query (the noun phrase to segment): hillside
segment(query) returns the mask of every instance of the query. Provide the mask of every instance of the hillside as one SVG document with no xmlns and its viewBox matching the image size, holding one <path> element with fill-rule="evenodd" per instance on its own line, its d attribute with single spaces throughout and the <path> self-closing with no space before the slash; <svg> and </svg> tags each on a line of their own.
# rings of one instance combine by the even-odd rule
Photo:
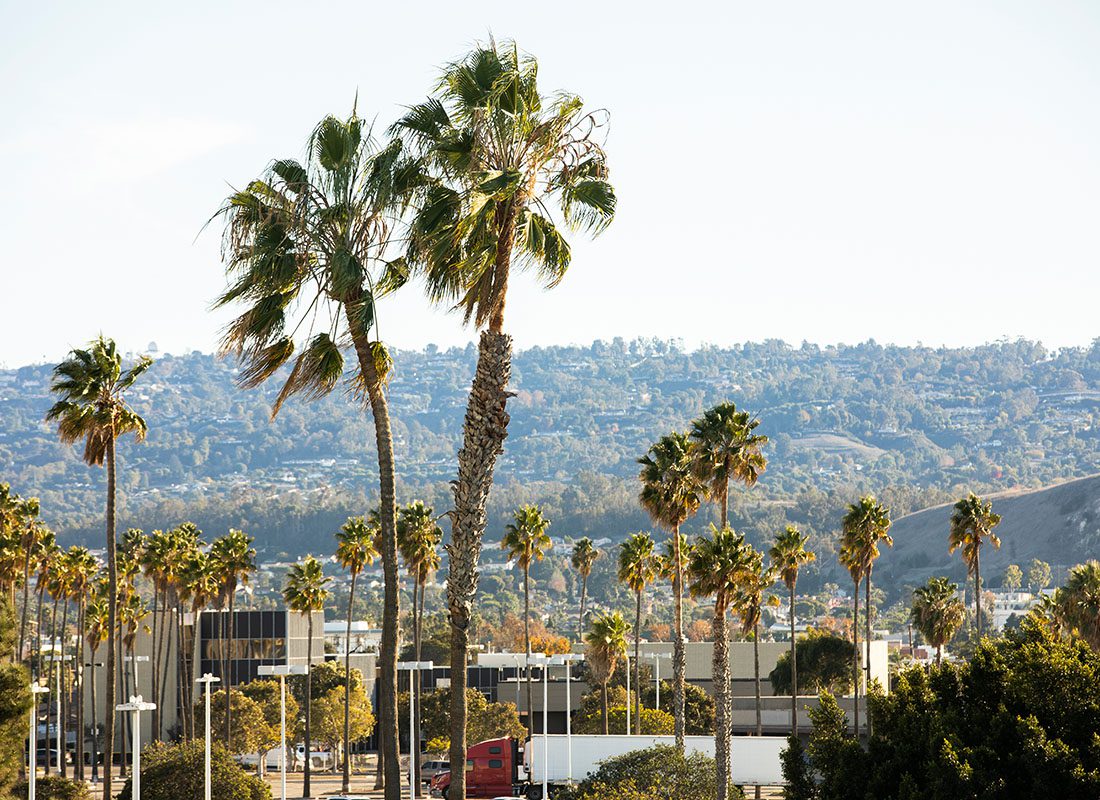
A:
<svg viewBox="0 0 1100 800">
<path fill-rule="evenodd" d="M 1037 558 L 1051 563 L 1057 582 L 1067 568 L 1085 559 L 1100 557 L 1100 475 L 1093 475 L 1036 490 L 1014 490 L 988 495 L 1002 520 L 996 531 L 1002 542 L 1002 548 L 984 547 L 981 556 L 983 576 L 988 585 L 997 586 L 1007 564 L 1014 563 L 1025 567 L 1031 559 Z M 949 574 L 960 580 L 966 575 L 959 554 L 947 555 L 947 543 L 951 504 L 943 504 L 896 519 L 892 529 L 894 547 L 885 551 L 876 569 L 891 579 L 911 583 L 934 574 Z"/>
</svg>

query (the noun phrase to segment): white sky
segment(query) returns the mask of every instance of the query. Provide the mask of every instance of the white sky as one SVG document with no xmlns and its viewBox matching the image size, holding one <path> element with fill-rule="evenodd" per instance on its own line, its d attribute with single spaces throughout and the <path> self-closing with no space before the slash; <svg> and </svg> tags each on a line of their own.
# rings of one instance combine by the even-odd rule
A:
<svg viewBox="0 0 1100 800">
<path fill-rule="evenodd" d="M 508 325 L 520 347 L 644 335 L 723 344 L 752 339 L 970 344 L 1021 334 L 1053 346 L 1088 343 L 1096 334 L 1100 195 L 1100 4 L 1093 2 L 891 2 L 539 3 L 334 2 L 32 3 L 0 0 L 0 234 L 0 364 L 55 360 L 102 330 L 130 350 L 156 340 L 162 351 L 211 350 L 226 316 L 206 309 L 223 284 L 216 228 L 195 238 L 228 189 L 259 173 L 271 158 L 299 155 L 312 125 L 327 112 L 347 113 L 355 93 L 384 126 L 429 90 L 439 67 L 491 31 L 539 57 L 543 90 L 570 89 L 613 114 L 608 150 L 621 207 L 615 224 L 594 243 L 575 240 L 573 267 L 564 284 L 547 297 L 523 278 L 513 283 Z M 427 308 L 417 292 L 383 306 L 383 335 L 399 348 L 463 343 L 473 337 L 456 316 Z"/>
</svg>

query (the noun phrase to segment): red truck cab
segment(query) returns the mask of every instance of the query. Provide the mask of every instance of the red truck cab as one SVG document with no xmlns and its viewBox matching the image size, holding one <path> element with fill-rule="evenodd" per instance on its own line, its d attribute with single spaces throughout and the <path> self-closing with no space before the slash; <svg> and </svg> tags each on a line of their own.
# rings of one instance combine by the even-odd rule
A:
<svg viewBox="0 0 1100 800">
<path fill-rule="evenodd" d="M 518 742 L 508 737 L 480 742 L 468 748 L 466 766 L 466 793 L 469 798 L 491 798 L 503 795 L 512 795 L 522 790 L 526 783 L 519 774 L 522 763 Z M 442 772 L 433 778 L 430 785 L 432 794 L 446 798 L 450 782 L 450 772 Z"/>
</svg>

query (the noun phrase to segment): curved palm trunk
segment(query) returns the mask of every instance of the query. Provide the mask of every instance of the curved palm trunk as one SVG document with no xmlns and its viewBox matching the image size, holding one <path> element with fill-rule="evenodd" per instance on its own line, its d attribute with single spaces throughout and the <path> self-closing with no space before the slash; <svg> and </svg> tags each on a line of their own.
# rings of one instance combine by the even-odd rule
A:
<svg viewBox="0 0 1100 800">
<path fill-rule="evenodd" d="M 715 744 L 717 800 L 727 800 L 729 790 L 731 717 L 730 672 L 726 608 L 724 602 L 716 600 L 712 622 L 713 648 L 712 668 L 714 679 L 715 701 Z"/>
<path fill-rule="evenodd" d="M 857 578 L 855 582 L 853 613 L 853 642 L 854 646 L 853 665 L 853 692 L 854 704 L 853 708 L 854 732 L 857 739 L 859 738 L 859 712 L 860 678 L 861 673 L 860 662 L 860 653 L 858 636 L 859 630 L 859 586 L 860 582 Z"/>
<path fill-rule="evenodd" d="M 308 617 L 307 665 L 309 665 L 306 676 L 305 707 L 305 717 L 304 748 L 305 758 L 303 778 L 303 798 L 311 798 L 311 717 L 312 695 L 311 687 L 312 677 L 313 623 L 313 614 L 311 610 L 306 612 Z M 227 702 L 229 697 L 227 692 Z"/>
<path fill-rule="evenodd" d="M 106 453 L 107 481 L 107 501 L 106 520 L 108 575 L 108 619 L 105 704 L 104 754 L 106 767 L 104 771 L 103 800 L 111 800 L 113 794 L 111 766 L 113 762 L 114 745 L 116 692 L 115 687 L 118 676 L 118 664 L 116 660 L 117 622 L 118 617 L 117 606 L 118 597 L 115 518 L 116 463 L 114 433 L 113 429 L 109 432 Z"/>
<path fill-rule="evenodd" d="M 683 570 L 679 531 L 678 525 L 672 529 L 675 568 L 673 578 L 674 612 L 674 633 L 673 670 L 674 674 L 673 691 L 674 734 L 676 747 L 683 753 L 685 748 L 685 688 L 686 656 L 684 644 L 682 610 L 682 592 Z"/>
<path fill-rule="evenodd" d="M 634 708 L 635 734 L 641 735 L 640 697 L 641 693 L 640 670 L 640 626 L 642 614 L 642 590 L 637 591 L 636 604 L 635 642 L 634 653 Z M 629 696 L 627 702 L 632 701 Z"/>
<path fill-rule="evenodd" d="M 792 736 L 798 737 L 797 702 L 798 691 L 797 672 L 797 656 L 795 632 L 795 584 L 792 583 L 790 589 L 790 599 L 789 612 L 791 641 L 790 646 L 792 712 L 791 716 Z"/>
<path fill-rule="evenodd" d="M 529 591 L 529 567 L 524 567 L 524 638 L 525 652 L 527 661 L 525 670 L 526 684 L 526 702 L 528 735 L 534 735 L 534 712 L 532 702 L 531 649 L 530 640 Z"/>
<path fill-rule="evenodd" d="M 352 571 L 346 625 L 345 656 L 345 686 L 344 699 L 345 703 L 344 716 L 344 749 L 342 783 L 342 790 L 345 795 L 350 791 L 350 677 L 350 651 L 352 619 L 355 593 L 358 571 Z"/>
<path fill-rule="evenodd" d="M 399 800 L 401 789 L 401 769 L 398 742 L 397 697 L 397 666 L 399 639 L 400 584 L 398 570 L 394 457 L 388 402 L 383 382 L 378 372 L 366 334 L 345 305 L 345 311 L 373 415 L 379 470 L 381 549 L 384 583 L 382 634 L 380 649 L 379 696 L 381 755 L 386 800 Z"/>
<path fill-rule="evenodd" d="M 467 683 L 466 662 L 472 604 L 476 594 L 478 578 L 477 569 L 486 522 L 485 507 L 491 486 L 496 460 L 502 452 L 509 418 L 505 408 L 511 364 L 511 338 L 500 332 L 497 326 L 481 333 L 477 368 L 472 386 L 464 423 L 463 445 L 458 456 L 458 480 L 453 484 L 454 503 L 447 589 L 448 616 L 451 627 L 451 719 L 449 760 L 451 768 L 450 800 L 466 800 L 465 775 L 467 710 L 465 692 Z"/>
</svg>

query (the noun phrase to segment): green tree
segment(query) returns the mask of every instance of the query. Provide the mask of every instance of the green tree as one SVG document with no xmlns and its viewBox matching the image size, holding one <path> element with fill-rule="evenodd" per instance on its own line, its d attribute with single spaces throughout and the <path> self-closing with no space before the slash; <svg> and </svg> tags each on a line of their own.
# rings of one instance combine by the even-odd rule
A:
<svg viewBox="0 0 1100 800">
<path fill-rule="evenodd" d="M 210 549 L 209 560 L 215 580 L 219 588 L 218 598 L 223 608 L 227 608 L 227 634 L 222 643 L 224 689 L 233 689 L 232 659 L 235 635 L 235 598 L 238 586 L 247 585 L 256 569 L 256 551 L 252 546 L 254 539 L 241 530 L 231 529 L 227 534 L 213 541 Z M 228 747 L 233 706 L 230 702 L 224 722 L 224 736 Z"/>
<path fill-rule="evenodd" d="M 752 487 L 766 467 L 766 460 L 761 451 L 768 441 L 767 437 L 753 432 L 760 422 L 744 411 L 738 411 L 734 402 L 724 402 L 706 411 L 702 417 L 694 421 L 690 435 L 692 439 L 696 473 L 701 481 L 708 485 L 710 498 L 720 505 L 720 528 L 728 527 L 728 496 L 730 481 L 737 481 Z"/>
<path fill-rule="evenodd" d="M 344 727 L 344 691 L 334 688 L 312 701 L 311 719 L 313 720 L 313 734 L 315 738 L 329 746 L 333 753 L 342 751 L 346 761 L 350 743 L 366 738 L 372 732 L 375 722 L 369 699 L 360 685 L 355 691 L 351 705 L 351 715 L 347 732 Z"/>
<path fill-rule="evenodd" d="M 980 548 L 987 539 L 995 548 L 1000 548 L 1000 540 L 992 530 L 1000 523 L 1000 516 L 992 511 L 992 504 L 972 493 L 955 504 L 950 523 L 949 543 L 949 552 L 954 553 L 956 549 L 960 549 L 969 574 L 974 577 L 975 622 L 977 638 L 981 638 L 981 595 Z"/>
<path fill-rule="evenodd" d="M 792 706 L 792 737 L 798 737 L 797 701 L 798 691 L 797 656 L 795 621 L 795 603 L 797 580 L 801 567 L 814 561 L 816 557 L 815 553 L 806 549 L 808 538 L 795 526 L 789 525 L 777 535 L 774 543 L 769 552 L 770 559 L 789 593 L 790 651 L 790 679 Z"/>
<path fill-rule="evenodd" d="M 715 703 L 709 694 L 698 686 L 688 683 L 685 689 L 685 730 L 687 735 L 713 735 L 715 731 Z M 671 714 L 673 703 L 672 685 L 670 681 L 661 680 L 660 709 Z M 643 707 L 657 707 L 656 698 L 656 686 L 651 683 L 641 690 Z"/>
<path fill-rule="evenodd" d="M 491 739 L 507 737 L 519 739 L 526 735 L 526 728 L 520 720 L 515 704 L 508 702 L 490 702 L 479 690 L 467 688 L 467 706 L 469 710 L 468 738 L 475 743 Z M 422 699 L 422 722 L 424 734 L 428 740 L 448 740 L 450 729 L 450 711 L 451 705 L 450 688 L 441 688 L 425 694 Z M 407 718 L 407 700 L 405 706 Z"/>
<path fill-rule="evenodd" d="M 326 116 L 311 133 L 305 162 L 288 159 L 275 160 L 265 174 L 230 196 L 219 213 L 226 221 L 223 252 L 232 281 L 215 305 L 247 304 L 247 310 L 224 330 L 222 350 L 237 355 L 244 365 L 239 384 L 252 389 L 274 376 L 284 364 L 294 361 L 272 408 L 273 417 L 292 394 L 314 399 L 329 394 L 346 374 L 341 342 L 346 338 L 354 348 L 355 365 L 350 371 L 352 384 L 365 393 L 371 409 L 379 469 L 381 550 L 384 575 L 383 627 L 379 686 L 387 800 L 397 800 L 401 781 L 396 739 L 396 669 L 399 609 L 394 454 L 386 388 L 393 360 L 378 335 L 376 301 L 378 277 L 371 272 L 384 258 L 391 233 L 395 196 L 401 192 L 402 146 L 397 140 L 377 149 L 355 110 L 347 119 Z"/>
<path fill-rule="evenodd" d="M 282 718 L 282 694 L 279 682 L 268 679 L 257 679 L 242 685 L 239 689 L 240 694 L 252 701 L 259 707 L 267 727 L 267 733 L 260 745 L 260 772 L 266 771 L 266 754 L 272 749 L 282 746 L 290 746 L 290 741 L 279 743 Z M 298 721 L 300 708 L 296 698 L 291 693 L 285 697 L 285 712 L 287 721 Z M 294 735 L 294 726 L 288 729 L 288 739 Z M 196 715 L 199 707 L 196 703 Z"/>
<path fill-rule="evenodd" d="M 178 743 L 154 742 L 142 750 L 142 800 L 204 800 L 204 745 L 202 740 Z M 220 742 L 213 742 L 211 756 L 211 800 L 271 800 L 271 788 L 260 778 L 245 771 L 234 759 Z M 131 782 L 127 780 L 117 800 L 132 800 Z"/>
<path fill-rule="evenodd" d="M 1029 567 L 1027 576 L 1029 589 L 1034 593 L 1040 593 L 1050 585 L 1052 580 L 1051 568 L 1048 563 L 1036 558 L 1031 561 Z"/>
<path fill-rule="evenodd" d="M 660 709 L 642 708 L 635 718 L 641 720 L 640 724 L 634 724 L 636 735 L 656 735 L 667 736 L 673 734 L 674 722 L 672 715 Z M 602 712 L 598 708 L 593 711 L 579 715 L 573 724 L 572 732 L 576 734 L 584 734 L 597 735 L 602 734 Z M 612 703 L 609 709 L 609 729 L 614 730 L 626 729 L 626 705 L 616 705 Z"/>
<path fill-rule="evenodd" d="M 85 350 L 75 349 L 55 368 L 51 391 L 61 398 L 47 411 L 46 420 L 57 422 L 59 438 L 65 445 L 84 441 L 83 461 L 92 466 L 106 466 L 107 476 L 106 520 L 106 541 L 109 594 L 105 705 L 109 710 L 115 708 L 118 667 L 115 656 L 118 609 L 118 595 L 115 518 L 116 484 L 116 439 L 131 432 L 139 442 L 145 438 L 147 427 L 145 420 L 130 407 L 126 400 L 126 393 L 153 362 L 144 356 L 128 369 L 123 369 L 122 359 L 113 340 L 100 336 Z M 104 763 L 113 763 L 115 713 L 107 713 L 105 722 L 104 739 L 105 744 Z M 112 779 L 110 769 L 104 771 L 104 798 L 112 797 Z"/>
<path fill-rule="evenodd" d="M 603 734 L 607 735 L 609 731 L 608 702 L 608 684 L 614 673 L 620 657 L 625 656 L 627 644 L 626 639 L 628 627 L 620 613 L 614 612 L 599 615 L 593 619 L 590 629 L 586 635 L 586 663 L 592 679 L 601 687 Z"/>
<path fill-rule="evenodd" d="M 656 579 L 656 561 L 654 541 L 648 532 L 640 532 L 631 535 L 620 545 L 618 579 L 635 593 L 636 602 L 634 632 L 634 683 L 636 688 L 640 686 L 640 641 L 641 635 L 642 601 L 645 588 Z M 635 691 L 634 708 L 636 734 L 641 735 L 640 697 Z"/>
<path fill-rule="evenodd" d="M 567 795 L 567 800 L 603 800 L 607 798 L 620 798 L 624 800 L 662 800 L 667 797 L 682 800 L 712 800 L 716 795 L 714 760 L 698 752 L 685 755 L 676 748 L 665 745 L 658 745 L 651 748 L 635 750 L 603 761 L 596 771 L 581 781 L 574 790 Z M 738 789 L 731 788 L 731 797 L 743 797 Z"/>
<path fill-rule="evenodd" d="M 227 715 L 226 690 L 221 689 L 211 694 L 211 730 L 224 726 L 228 716 L 231 721 L 231 732 L 227 749 L 233 755 L 251 754 L 269 750 L 278 740 L 278 731 L 273 731 L 261 705 L 254 699 L 238 689 L 229 690 L 229 711 Z M 204 699 L 198 699 L 195 713 L 204 713 Z"/>
<path fill-rule="evenodd" d="M 586 111 L 579 96 L 563 93 L 548 98 L 538 91 L 536 59 L 520 56 L 517 46 L 492 43 L 445 67 L 436 96 L 414 107 L 394 126 L 417 148 L 425 175 L 410 229 L 407 264 L 424 278 L 432 301 L 452 303 L 482 332 L 475 375 L 466 415 L 454 493 L 448 603 L 453 631 L 451 675 L 456 687 L 463 690 L 471 608 L 477 586 L 477 565 L 486 524 L 485 505 L 509 423 L 505 407 L 511 367 L 511 337 L 504 333 L 504 317 L 511 267 L 533 267 L 548 288 L 562 280 L 570 264 L 571 248 L 548 213 L 556 204 L 567 227 L 600 231 L 614 215 L 615 200 L 602 147 L 597 137 L 599 115 Z M 451 748 L 452 798 L 465 800 L 465 692 L 453 695 Z"/>
<path fill-rule="evenodd" d="M 1095 650 L 1100 651 L 1100 563 L 1094 559 L 1071 568 L 1066 584 L 1055 593 L 1054 602 L 1057 618 L 1067 630 L 1081 637 Z"/>
<path fill-rule="evenodd" d="M 938 664 L 942 661 L 942 647 L 952 640 L 965 619 L 965 608 L 958 596 L 958 586 L 944 577 L 930 579 L 924 586 L 914 589 L 911 615 L 914 625 L 929 644 L 937 649 L 936 658 Z"/>
<path fill-rule="evenodd" d="M 714 597 L 712 624 L 713 652 L 712 666 L 715 692 L 715 751 L 717 800 L 727 800 L 729 792 L 731 713 L 729 642 L 727 623 L 728 610 L 744 583 L 753 579 L 745 573 L 755 566 L 744 538 L 728 527 L 718 529 L 712 525 L 710 536 L 700 537 L 693 548 L 687 570 L 691 594 L 695 597 Z"/>
<path fill-rule="evenodd" d="M 571 555 L 571 564 L 581 577 L 581 592 L 577 631 L 576 635 L 578 641 L 583 637 L 588 581 L 595 563 L 600 557 L 602 553 L 593 543 L 589 537 L 583 537 L 574 543 Z"/>
<path fill-rule="evenodd" d="M 811 632 L 807 636 L 799 640 L 796 647 L 800 686 L 803 694 L 819 694 L 823 692 L 842 694 L 848 692 L 852 683 L 851 665 L 854 645 L 846 639 L 827 632 Z M 790 653 L 783 653 L 768 677 L 774 693 L 778 695 L 789 693 L 793 684 Z"/>
<path fill-rule="evenodd" d="M 351 639 L 351 631 L 357 579 L 359 575 L 367 565 L 373 564 L 379 554 L 375 546 L 377 531 L 360 516 L 349 518 L 335 535 L 337 541 L 336 558 L 341 567 L 347 571 L 351 578 L 346 619 L 345 660 L 345 671 L 350 673 Z M 344 701 L 344 723 L 343 742 L 351 741 L 351 719 L 350 682 L 345 682 Z M 350 790 L 350 752 L 345 749 L 342 767 L 342 790 L 346 795 Z"/>
<path fill-rule="evenodd" d="M 1009 564 L 1006 568 L 1003 580 L 1003 587 L 1008 590 L 1013 592 L 1019 589 L 1023 583 L 1023 573 L 1020 567 L 1016 564 Z"/>
<path fill-rule="evenodd" d="M 524 643 L 528 664 L 526 671 L 527 724 L 529 732 L 533 732 L 533 715 L 531 669 L 529 663 L 532 656 L 530 626 L 530 568 L 533 563 L 542 560 L 551 547 L 551 542 L 547 533 L 550 523 L 537 505 L 524 505 L 515 511 L 513 521 L 506 526 L 501 545 L 508 555 L 510 560 L 514 560 L 523 572 L 524 588 Z"/>
<path fill-rule="evenodd" d="M 306 697 L 312 698 L 312 669 L 314 618 L 315 612 L 322 612 L 329 593 L 326 587 L 330 579 L 324 575 L 321 563 L 311 555 L 288 569 L 283 596 L 289 610 L 307 617 L 308 623 L 307 663 L 311 667 L 306 676 Z M 307 754 L 311 751 L 311 713 L 312 703 L 308 701 L 305 705 L 304 749 Z M 303 798 L 311 797 L 310 779 L 311 775 L 310 757 L 305 759 L 303 779 Z"/>
<path fill-rule="evenodd" d="M 707 489 L 695 473 L 694 457 L 689 436 L 683 433 L 673 432 L 652 445 L 646 455 L 639 460 L 642 487 L 639 497 L 641 505 L 655 522 L 669 530 L 673 548 L 672 576 L 674 608 L 673 694 L 676 744 L 682 751 L 684 743 L 684 690 L 686 666 L 683 627 L 683 573 L 684 555 L 681 547 L 680 526 L 697 511 Z"/>
</svg>

